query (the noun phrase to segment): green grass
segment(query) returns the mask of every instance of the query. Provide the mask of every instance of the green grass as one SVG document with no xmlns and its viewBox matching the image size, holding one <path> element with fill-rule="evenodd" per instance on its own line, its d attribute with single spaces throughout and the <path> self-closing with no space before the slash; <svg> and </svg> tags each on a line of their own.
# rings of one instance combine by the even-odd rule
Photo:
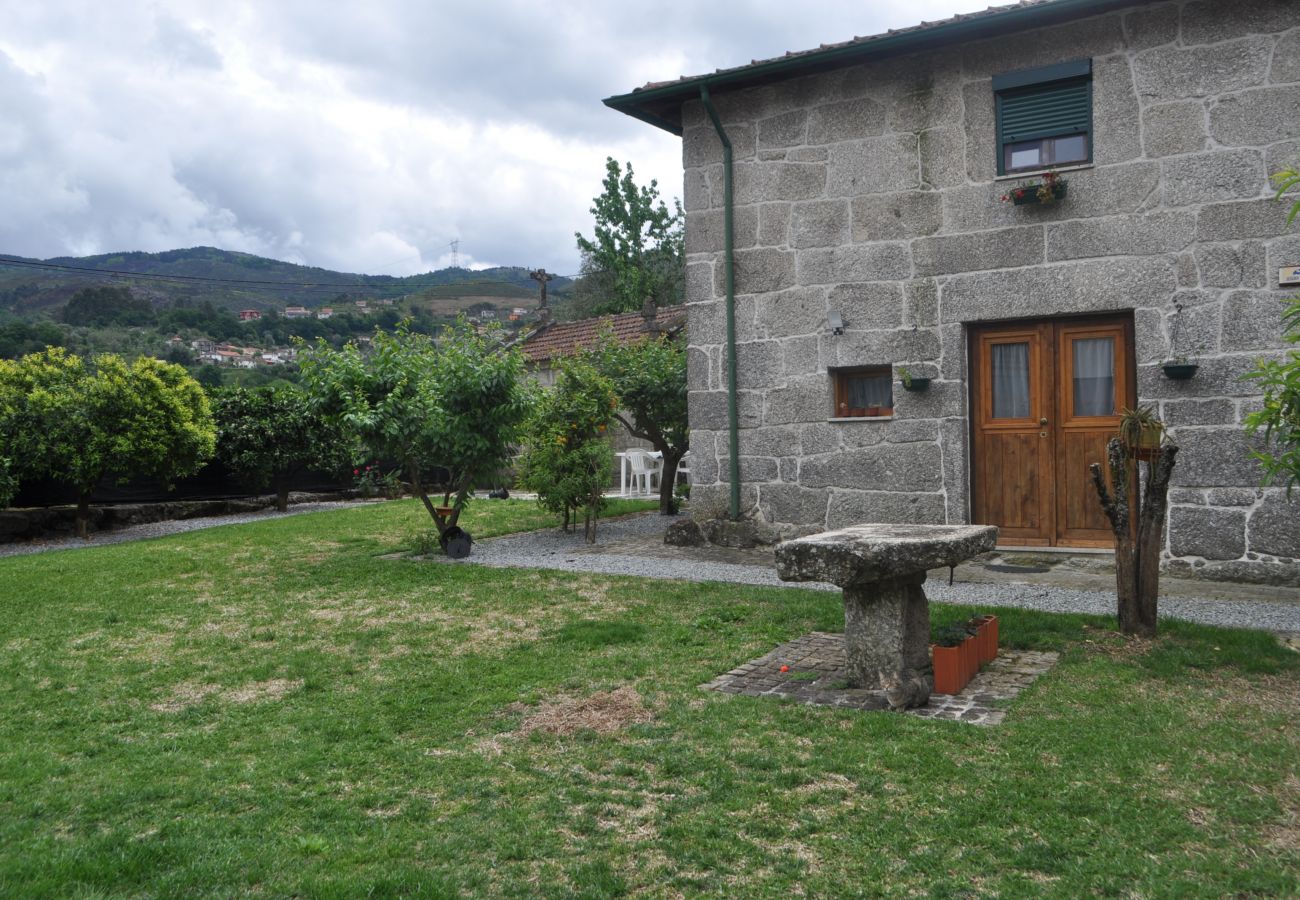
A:
<svg viewBox="0 0 1300 900">
<path fill-rule="evenodd" d="M 992 730 L 888 714 L 865 714 L 700 692 L 697 685 L 798 635 L 842 626 L 838 597 L 821 592 L 444 565 L 389 557 L 424 521 L 414 502 L 405 501 L 127 544 L 0 560 L 0 896 L 314 896 L 499 894 L 522 896 L 875 894 L 1211 896 L 1296 894 L 1300 659 L 1266 635 L 1171 624 L 1154 643 L 1120 640 L 1106 619 L 999 610 L 1005 644 L 1061 650 L 1062 662 L 1012 704 L 1006 723 Z M 549 523 L 531 503 L 474 503 L 463 522 L 479 538 Z"/>
</svg>

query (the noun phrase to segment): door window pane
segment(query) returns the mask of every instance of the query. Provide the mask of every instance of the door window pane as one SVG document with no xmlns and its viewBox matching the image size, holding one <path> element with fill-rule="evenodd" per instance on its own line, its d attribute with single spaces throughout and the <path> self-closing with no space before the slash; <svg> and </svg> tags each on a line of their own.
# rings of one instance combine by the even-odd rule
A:
<svg viewBox="0 0 1300 900">
<path fill-rule="evenodd" d="M 991 350 L 992 417 L 996 419 L 1029 417 L 1029 343 L 993 344 Z"/>
<path fill-rule="evenodd" d="M 1109 416 L 1114 414 L 1114 338 L 1105 337 L 1073 340 L 1073 376 L 1074 416 Z"/>
</svg>

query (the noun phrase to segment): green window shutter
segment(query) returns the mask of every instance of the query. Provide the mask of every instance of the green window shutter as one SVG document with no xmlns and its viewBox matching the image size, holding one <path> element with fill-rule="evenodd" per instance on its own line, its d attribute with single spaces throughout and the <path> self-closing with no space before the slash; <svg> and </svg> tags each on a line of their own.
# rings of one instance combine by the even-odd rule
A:
<svg viewBox="0 0 1300 900">
<path fill-rule="evenodd" d="M 997 94 L 999 145 L 1042 138 L 1084 133 L 1090 131 L 1091 115 L 1091 86 L 1089 80 L 1083 79 L 1077 81 L 1061 82 L 1007 91 Z"/>
</svg>

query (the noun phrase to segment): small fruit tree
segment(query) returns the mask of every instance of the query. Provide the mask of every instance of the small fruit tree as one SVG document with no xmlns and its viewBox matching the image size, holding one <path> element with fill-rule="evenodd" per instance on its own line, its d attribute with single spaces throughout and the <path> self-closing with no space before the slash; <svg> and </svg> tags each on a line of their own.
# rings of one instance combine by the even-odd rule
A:
<svg viewBox="0 0 1300 900">
<path fill-rule="evenodd" d="M 322 341 L 301 351 L 299 361 L 304 384 L 313 407 L 354 432 L 372 457 L 396 461 L 431 517 L 441 537 L 448 536 L 476 485 L 485 484 L 507 463 L 530 406 L 530 393 L 521 380 L 523 362 L 519 350 L 503 348 L 493 335 L 480 335 L 462 319 L 435 339 L 400 326 L 395 333 L 377 332 L 367 352 L 352 342 L 335 351 Z M 441 507 L 452 509 L 448 515 L 437 512 L 429 491 L 443 494 Z"/>
<path fill-rule="evenodd" d="M 586 542 L 594 544 L 597 518 L 604 505 L 603 491 L 609 481 L 613 462 L 613 451 L 606 434 L 618 402 L 611 381 L 579 359 L 565 359 L 559 363 L 560 374 L 554 387 L 542 393 L 530 419 L 521 464 L 521 484 L 538 494 L 538 502 L 545 509 L 563 516 L 563 527 L 566 531 L 576 519 L 578 510 L 583 510 Z"/>
<path fill-rule="evenodd" d="M 304 392 L 294 387 L 250 389 L 232 388 L 216 392 L 212 401 L 218 429 L 217 456 L 238 477 L 255 489 L 271 487 L 276 491 L 278 510 L 287 510 L 290 479 L 297 473 L 308 470 L 331 472 L 344 469 L 353 461 L 355 440 L 338 421 L 328 419 L 311 407 Z"/>
<path fill-rule="evenodd" d="M 630 344 L 620 344 L 607 333 L 589 357 L 592 366 L 611 381 L 618 399 L 619 409 L 615 417 L 633 435 L 647 441 L 662 454 L 662 470 L 660 478 L 660 514 L 670 515 L 676 512 L 673 492 L 678 464 L 689 448 L 686 351 L 681 342 L 658 336 L 646 338 Z"/>
<path fill-rule="evenodd" d="M 97 355 L 87 364 L 82 358 L 51 347 L 40 353 L 28 355 L 0 371 L 6 384 L 0 394 L 15 398 L 7 429 L 13 443 L 12 459 L 20 477 L 48 477 L 73 487 L 77 493 L 77 534 L 87 537 L 90 495 L 103 479 L 113 478 L 123 483 L 136 476 L 154 476 L 166 482 L 194 473 L 212 456 L 215 445 L 215 429 L 206 393 L 182 367 L 143 356 L 129 363 L 115 354 Z"/>
</svg>

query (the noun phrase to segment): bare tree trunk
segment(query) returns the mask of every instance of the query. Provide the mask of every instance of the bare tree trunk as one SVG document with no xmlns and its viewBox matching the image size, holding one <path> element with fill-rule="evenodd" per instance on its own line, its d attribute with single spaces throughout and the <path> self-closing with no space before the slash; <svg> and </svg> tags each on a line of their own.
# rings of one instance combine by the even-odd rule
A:
<svg viewBox="0 0 1300 900">
<path fill-rule="evenodd" d="M 408 468 L 408 475 L 413 491 L 419 498 L 434 522 L 440 537 L 444 534 L 448 526 L 437 513 L 433 504 L 428 496 L 427 492 L 420 479 L 418 466 L 412 463 Z"/>
<path fill-rule="evenodd" d="M 278 511 L 283 512 L 287 511 L 288 507 L 289 489 L 289 483 L 287 478 L 279 478 L 276 484 L 276 507 Z"/>
<path fill-rule="evenodd" d="M 1156 633 L 1159 586 L 1159 568 L 1167 501 L 1168 484 L 1178 450 L 1174 444 L 1165 445 L 1149 471 L 1145 487 L 1137 484 L 1128 449 L 1118 438 L 1113 438 L 1107 445 L 1107 457 L 1114 497 L 1108 491 L 1099 464 L 1090 464 L 1090 470 L 1103 510 L 1111 524 L 1115 539 L 1117 599 L 1119 626 L 1122 633 L 1152 636 Z"/>
<path fill-rule="evenodd" d="M 89 493 L 83 493 L 78 496 L 76 511 L 76 533 L 78 537 L 84 540 L 89 540 L 88 526 L 89 516 Z"/>
</svg>

